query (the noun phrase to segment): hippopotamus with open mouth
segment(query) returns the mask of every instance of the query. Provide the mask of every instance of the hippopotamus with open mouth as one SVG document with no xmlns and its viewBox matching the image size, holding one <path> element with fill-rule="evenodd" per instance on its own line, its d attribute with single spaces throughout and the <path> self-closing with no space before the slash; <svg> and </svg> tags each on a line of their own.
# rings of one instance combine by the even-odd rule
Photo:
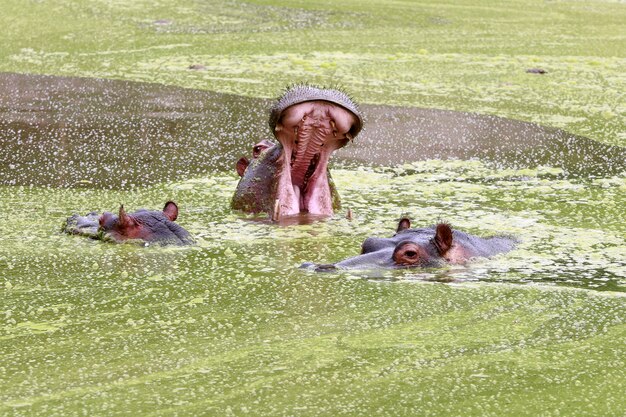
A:
<svg viewBox="0 0 626 417">
<path fill-rule="evenodd" d="M 241 177 L 232 201 L 232 208 L 252 213 L 267 212 L 275 220 L 285 216 L 297 215 L 301 213 L 330 216 L 341 205 L 328 169 L 328 164 L 331 154 L 348 143 L 360 132 L 363 122 L 356 104 L 343 92 L 333 89 L 325 89 L 309 86 L 297 86 L 288 90 L 271 109 L 269 125 L 279 144 L 263 141 L 253 147 L 253 159 L 241 158 L 237 164 L 237 170 Z"/>
<path fill-rule="evenodd" d="M 94 211 L 84 216 L 75 214 L 67 219 L 63 227 L 63 231 L 69 234 L 76 234 L 96 239 L 121 243 L 128 241 L 143 243 L 152 243 L 162 245 L 185 245 L 192 244 L 193 240 L 187 231 L 179 225 L 174 223 L 178 216 L 178 207 L 173 201 L 168 201 L 162 211 L 153 211 L 145 209 L 140 209 L 132 213 L 126 213 L 122 204 L 117 215 L 106 211 L 101 215 Z"/>
<path fill-rule="evenodd" d="M 326 264 L 318 265 L 311 263 L 305 263 L 300 267 L 313 269 L 319 272 L 333 271 L 340 269 L 367 269 L 423 267 L 439 267 L 448 264 L 464 264 L 473 258 L 493 256 L 497 254 L 511 251 L 517 242 L 513 237 L 497 236 L 485 238 L 474 236 L 458 230 L 453 230 L 447 223 L 441 223 L 434 226 L 423 228 L 410 228 L 410 219 L 404 218 L 399 221 L 395 236 L 388 238 L 369 237 L 363 242 L 361 254 L 341 261 L 334 264 Z"/>
</svg>

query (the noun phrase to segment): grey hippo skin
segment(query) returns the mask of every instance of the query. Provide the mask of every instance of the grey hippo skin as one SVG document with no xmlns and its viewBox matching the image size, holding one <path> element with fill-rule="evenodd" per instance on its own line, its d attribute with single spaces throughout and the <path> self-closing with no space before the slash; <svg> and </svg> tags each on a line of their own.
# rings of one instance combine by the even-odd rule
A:
<svg viewBox="0 0 626 417">
<path fill-rule="evenodd" d="M 309 86 L 295 86 L 287 91 L 271 109 L 269 126 L 279 144 L 264 140 L 253 147 L 252 159 L 242 158 L 237 162 L 237 170 L 241 177 L 232 201 L 232 208 L 251 213 L 267 212 L 273 220 L 302 213 L 330 216 L 341 204 L 328 170 L 328 162 L 333 152 L 344 146 L 358 134 L 362 127 L 362 118 L 356 104 L 343 92 L 332 89 L 325 89 Z"/>
<path fill-rule="evenodd" d="M 132 213 L 127 213 L 121 205 L 117 215 L 107 212 L 100 215 L 96 211 L 83 216 L 75 214 L 67 219 L 63 227 L 65 233 L 85 236 L 96 239 L 114 242 L 135 242 L 143 244 L 147 243 L 163 245 L 186 245 L 195 243 L 186 230 L 174 222 L 178 216 L 178 207 L 173 201 L 168 201 L 162 211 L 153 211 L 142 209 Z"/>
<path fill-rule="evenodd" d="M 518 241 L 512 237 L 498 236 L 486 238 L 477 237 L 458 230 L 452 230 L 448 224 L 443 223 L 425 228 L 410 228 L 410 219 L 404 218 L 399 222 L 396 233 L 392 238 L 379 238 L 373 237 L 366 239 L 362 245 L 362 250 L 360 255 L 332 264 L 317 265 L 312 263 L 305 263 L 301 267 L 322 272 L 340 269 L 369 269 L 392 268 L 425 267 L 436 267 L 448 264 L 464 264 L 473 258 L 482 257 L 489 257 L 512 250 Z"/>
</svg>

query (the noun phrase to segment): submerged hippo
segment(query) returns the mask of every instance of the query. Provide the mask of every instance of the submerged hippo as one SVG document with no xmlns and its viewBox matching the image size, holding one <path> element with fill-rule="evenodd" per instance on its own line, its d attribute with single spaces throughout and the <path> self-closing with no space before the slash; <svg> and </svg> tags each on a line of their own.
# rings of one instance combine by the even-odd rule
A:
<svg viewBox="0 0 626 417">
<path fill-rule="evenodd" d="M 447 264 L 463 264 L 473 258 L 480 257 L 488 257 L 512 250 L 516 243 L 516 239 L 510 237 L 498 236 L 486 238 L 477 237 L 457 230 L 452 230 L 449 224 L 442 223 L 426 228 L 410 229 L 410 219 L 404 218 L 399 221 L 396 233 L 392 238 L 379 238 L 373 237 L 366 239 L 362 245 L 361 255 L 343 260 L 334 264 L 316 265 L 311 263 L 303 264 L 302 267 L 314 269 L 321 272 L 339 269 L 401 268 L 414 267 L 435 267 Z"/>
<path fill-rule="evenodd" d="M 271 109 L 269 125 L 279 144 L 263 141 L 254 146 L 252 161 L 242 157 L 236 165 L 241 178 L 232 200 L 232 208 L 252 213 L 267 212 L 275 221 L 281 217 L 306 213 L 317 215 L 331 215 L 341 204 L 328 170 L 328 162 L 332 153 L 356 137 L 362 127 L 362 118 L 356 105 L 345 93 L 332 89 L 322 89 L 310 86 L 297 86 L 288 90 Z"/>
<path fill-rule="evenodd" d="M 132 213 L 126 213 L 122 204 L 117 215 L 107 212 L 100 215 L 96 211 L 83 216 L 76 214 L 68 218 L 63 228 L 65 233 L 82 235 L 97 239 L 116 242 L 134 241 L 167 245 L 183 245 L 192 244 L 193 240 L 186 230 L 174 222 L 178 216 L 178 206 L 173 202 L 168 200 L 162 211 L 153 211 L 142 209 Z"/>
</svg>

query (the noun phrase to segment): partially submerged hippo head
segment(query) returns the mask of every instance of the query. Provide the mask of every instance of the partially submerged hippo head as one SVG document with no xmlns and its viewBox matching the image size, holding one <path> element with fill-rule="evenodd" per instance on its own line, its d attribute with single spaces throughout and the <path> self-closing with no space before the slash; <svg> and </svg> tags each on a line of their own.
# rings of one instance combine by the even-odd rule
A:
<svg viewBox="0 0 626 417">
<path fill-rule="evenodd" d="M 332 89 L 322 89 L 310 86 L 297 86 L 288 90 L 271 109 L 269 125 L 279 144 L 263 141 L 254 146 L 252 161 L 242 157 L 237 164 L 237 170 L 242 177 L 237 187 L 232 202 L 232 208 L 254 213 L 267 212 L 275 220 L 281 217 L 306 213 L 317 215 L 332 215 L 334 210 L 339 208 L 339 199 L 328 171 L 328 162 L 333 152 L 344 146 L 358 134 L 362 127 L 362 119 L 356 105 L 345 93 Z"/>
<path fill-rule="evenodd" d="M 84 235 L 92 238 L 116 242 L 134 241 L 160 244 L 165 245 L 181 245 L 192 244 L 193 240 L 186 230 L 174 222 L 178 216 L 178 207 L 173 201 L 168 201 L 162 211 L 153 211 L 142 209 L 127 214 L 122 204 L 117 215 L 106 211 L 100 215 L 96 212 L 92 212 L 85 216 L 81 216 L 76 214 L 67 219 L 64 229 L 65 233 Z"/>
<path fill-rule="evenodd" d="M 410 228 L 410 219 L 404 218 L 399 221 L 395 236 L 388 238 L 369 237 L 363 242 L 361 254 L 333 264 L 316 265 L 311 263 L 302 264 L 302 268 L 309 268 L 322 272 L 340 269 L 406 268 L 411 267 L 436 267 L 448 264 L 464 264 L 473 258 L 493 256 L 497 254 L 510 251 L 516 245 L 516 240 L 510 237 L 498 236 L 486 238 L 477 237 L 458 230 L 453 230 L 447 223 L 442 223 L 426 228 Z"/>
</svg>

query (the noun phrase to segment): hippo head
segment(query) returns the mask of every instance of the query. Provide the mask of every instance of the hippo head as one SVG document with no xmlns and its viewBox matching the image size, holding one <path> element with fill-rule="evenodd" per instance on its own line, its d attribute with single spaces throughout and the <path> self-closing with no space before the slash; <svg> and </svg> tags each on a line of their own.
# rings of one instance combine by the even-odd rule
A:
<svg viewBox="0 0 626 417">
<path fill-rule="evenodd" d="M 192 242 L 188 232 L 174 222 L 178 216 L 178 207 L 174 202 L 168 201 L 165 205 L 162 211 L 151 211 L 142 209 L 130 214 L 125 211 L 122 204 L 117 215 L 105 211 L 99 218 L 99 231 L 105 239 L 120 242 L 134 240 L 164 244 L 187 244 Z"/>
<path fill-rule="evenodd" d="M 471 235 L 458 230 L 453 230 L 449 224 L 440 223 L 435 226 L 423 228 L 411 228 L 410 219 L 402 218 L 398 224 L 395 235 L 389 238 L 370 237 L 363 242 L 360 255 L 331 264 L 316 265 L 311 263 L 306 263 L 301 266 L 320 272 L 331 271 L 339 269 L 369 269 L 392 268 L 429 267 L 439 267 L 448 264 L 463 264 L 474 257 L 487 257 L 510 250 L 515 246 L 516 240 L 510 237 L 500 236 L 485 238 Z"/>
<path fill-rule="evenodd" d="M 332 89 L 322 89 L 310 86 L 297 86 L 288 90 L 271 109 L 269 125 L 279 145 L 265 140 L 254 145 L 252 162 L 244 157 L 237 162 L 237 171 L 242 177 L 233 198 L 233 208 L 251 212 L 268 212 L 273 219 L 303 213 L 318 215 L 332 215 L 334 208 L 338 208 L 338 199 L 328 172 L 328 162 L 333 152 L 344 146 L 358 134 L 362 127 L 362 119 L 357 107 L 345 93 Z"/>
</svg>

